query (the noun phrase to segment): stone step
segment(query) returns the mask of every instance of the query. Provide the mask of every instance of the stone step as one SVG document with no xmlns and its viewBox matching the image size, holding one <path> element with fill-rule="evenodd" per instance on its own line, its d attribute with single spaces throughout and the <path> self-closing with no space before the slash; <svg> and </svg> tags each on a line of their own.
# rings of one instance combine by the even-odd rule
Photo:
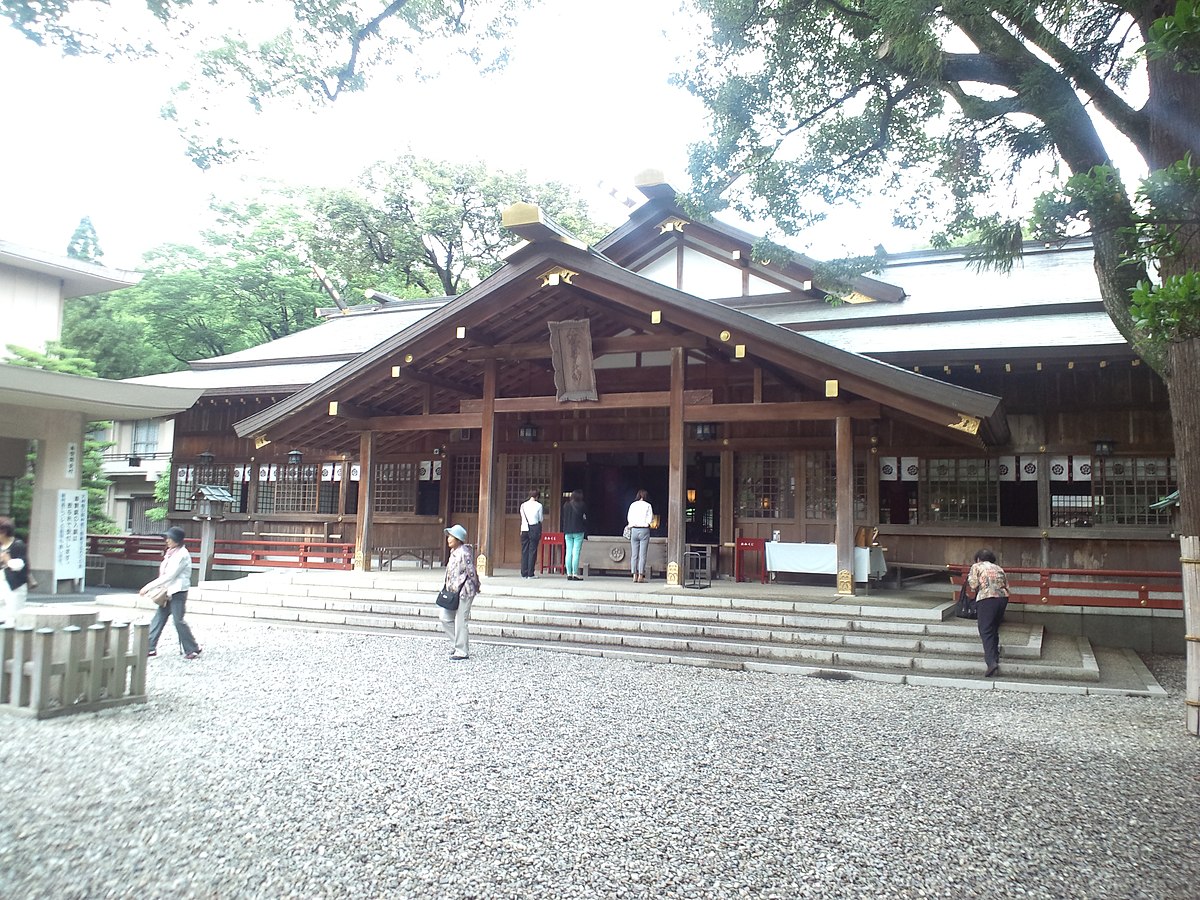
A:
<svg viewBox="0 0 1200 900">
<path fill-rule="evenodd" d="M 965 623 L 926 623 L 846 616 L 780 615 L 749 611 L 731 611 L 630 602 L 610 603 L 583 603 L 567 600 L 480 596 L 472 609 L 472 620 L 514 627 L 589 629 L 595 631 L 644 632 L 696 639 L 702 638 L 835 646 L 853 649 L 978 656 L 979 644 L 975 626 Z M 416 593 L 377 591 L 378 599 L 343 599 L 325 596 L 290 597 L 279 594 L 250 594 L 228 591 L 201 593 L 188 606 L 199 614 L 216 614 L 221 603 L 257 607 L 254 617 L 287 619 L 308 617 L 335 624 L 341 617 L 435 615 L 427 595 Z M 1002 630 L 1002 646 L 1008 657 L 1035 659 L 1041 654 L 1042 627 L 1010 624 Z M 278 604 L 280 612 L 270 612 Z"/>
<path fill-rule="evenodd" d="M 980 643 L 974 622 L 945 618 L 951 602 L 915 609 L 856 602 L 819 602 L 777 597 L 739 598 L 668 589 L 634 592 L 548 584 L 544 586 L 486 584 L 472 610 L 472 641 L 654 662 L 920 684 L 1032 690 L 1105 691 L 1153 695 L 1161 690 L 1138 661 L 1108 656 L 1108 668 L 1121 670 L 1121 679 L 1104 676 L 1096 653 L 1085 639 L 1045 634 L 1041 627 L 1013 623 L 1002 628 L 1002 665 L 999 679 L 983 679 Z M 377 573 L 261 573 L 235 581 L 206 583 L 189 594 L 189 614 L 233 621 L 250 619 L 287 627 L 441 636 L 433 595 L 443 582 L 436 570 L 431 579 L 380 579 Z M 152 605 L 132 594 L 107 596 L 106 603 L 152 610 Z"/>
</svg>

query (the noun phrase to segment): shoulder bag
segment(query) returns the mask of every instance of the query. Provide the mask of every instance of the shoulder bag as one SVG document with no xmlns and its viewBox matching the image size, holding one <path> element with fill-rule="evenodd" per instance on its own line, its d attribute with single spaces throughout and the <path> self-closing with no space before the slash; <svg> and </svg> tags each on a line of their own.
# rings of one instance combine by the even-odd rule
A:
<svg viewBox="0 0 1200 900">
<path fill-rule="evenodd" d="M 163 607 L 167 606 L 170 600 L 170 592 L 166 586 L 160 586 L 150 591 L 146 596 L 159 607 Z"/>
<path fill-rule="evenodd" d="M 436 604 L 440 607 L 451 611 L 457 610 L 460 604 L 460 592 L 456 590 L 452 590 L 448 587 L 443 587 L 438 593 L 436 599 Z"/>
<path fill-rule="evenodd" d="M 956 617 L 968 619 L 977 619 L 977 600 L 968 594 L 969 588 L 965 578 L 964 582 L 960 590 L 958 602 L 955 613 Z"/>
<path fill-rule="evenodd" d="M 628 524 L 623 528 L 622 537 L 626 540 L 631 540 L 632 526 Z"/>
</svg>

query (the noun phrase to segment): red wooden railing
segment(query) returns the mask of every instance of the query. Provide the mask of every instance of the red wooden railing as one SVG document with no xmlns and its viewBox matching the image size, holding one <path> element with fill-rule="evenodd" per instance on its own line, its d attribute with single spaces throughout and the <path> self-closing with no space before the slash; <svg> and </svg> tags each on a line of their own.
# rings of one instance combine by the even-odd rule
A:
<svg viewBox="0 0 1200 900">
<path fill-rule="evenodd" d="M 1179 571 L 1114 570 L 1009 567 L 1003 565 L 1010 587 L 1010 602 L 1034 605 L 1059 605 L 1125 608 L 1182 609 L 1182 577 Z M 969 569 L 969 565 L 948 565 L 947 569 L 958 584 Z"/>
<path fill-rule="evenodd" d="M 219 539 L 214 542 L 213 565 L 351 570 L 355 546 L 353 543 L 301 540 L 231 540 Z M 88 553 L 114 558 L 156 562 L 162 558 L 164 540 L 160 537 L 107 535 L 88 535 Z M 193 538 L 184 542 L 194 556 L 198 555 L 200 540 Z"/>
</svg>

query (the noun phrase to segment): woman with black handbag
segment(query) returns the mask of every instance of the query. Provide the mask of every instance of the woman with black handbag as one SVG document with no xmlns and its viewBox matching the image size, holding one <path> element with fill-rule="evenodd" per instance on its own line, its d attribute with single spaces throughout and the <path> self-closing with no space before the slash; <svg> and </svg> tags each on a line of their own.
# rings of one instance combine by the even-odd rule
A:
<svg viewBox="0 0 1200 900">
<path fill-rule="evenodd" d="M 985 677 L 993 677 L 998 673 L 1000 648 L 999 643 L 999 632 L 1008 602 L 1009 588 L 1005 572 L 997 563 L 997 558 L 991 550 L 985 548 L 977 551 L 967 578 L 967 587 L 976 600 L 977 624 L 983 647 L 986 666 Z"/>
<path fill-rule="evenodd" d="M 467 533 L 463 526 L 457 524 L 445 529 L 450 554 L 447 563 L 444 587 L 438 601 L 441 625 L 451 643 L 449 659 L 457 661 L 469 658 L 469 640 L 468 625 L 472 603 L 481 586 L 476 568 L 473 548 L 466 543 Z M 457 594 L 457 606 L 452 606 L 453 601 L 447 595 Z"/>
</svg>

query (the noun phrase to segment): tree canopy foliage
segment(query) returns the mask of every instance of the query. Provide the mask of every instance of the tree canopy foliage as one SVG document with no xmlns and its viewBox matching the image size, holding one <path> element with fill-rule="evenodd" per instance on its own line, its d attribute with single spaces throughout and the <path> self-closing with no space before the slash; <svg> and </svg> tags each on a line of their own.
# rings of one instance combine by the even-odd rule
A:
<svg viewBox="0 0 1200 900">
<path fill-rule="evenodd" d="M 561 183 L 533 184 L 524 173 L 491 172 L 483 164 L 453 165 L 406 156 L 370 167 L 355 187 L 335 190 L 266 188 L 251 201 L 212 203 L 216 224 L 204 232 L 201 246 L 165 245 L 146 255 L 142 281 L 137 286 L 100 296 L 68 300 L 63 321 L 63 343 L 96 358 L 100 376 L 120 378 L 170 371 L 197 359 L 226 355 L 318 324 L 317 307 L 361 303 L 368 290 L 405 298 L 453 295 L 473 285 L 500 265 L 504 254 L 519 238 L 501 227 L 501 211 L 516 200 L 533 202 L 586 241 L 598 238 L 603 230 L 591 221 L 586 203 Z"/>
<path fill-rule="evenodd" d="M 67 55 L 100 54 L 108 57 L 192 53 L 191 74 L 177 83 L 162 115 L 176 122 L 187 143 L 189 156 L 201 169 L 238 157 L 243 152 L 235 138 L 214 128 L 209 112 L 235 101 L 257 111 L 272 101 L 325 104 L 364 87 L 371 78 L 390 70 L 420 77 L 449 56 L 463 56 L 485 69 L 506 63 L 505 37 L 530 0 L 214 0 L 202 4 L 187 0 L 144 0 L 144 13 L 138 18 L 135 4 L 113 17 L 105 0 L 46 0 L 36 3 L 0 0 L 0 15 L 36 44 L 58 47 Z"/>
<path fill-rule="evenodd" d="M 424 296 L 455 295 L 483 278 L 501 264 L 504 253 L 520 240 L 501 227 L 501 211 L 518 200 L 531 203 L 587 241 L 600 238 L 602 231 L 591 221 L 586 204 L 568 187 L 559 183 L 532 184 L 525 173 L 490 172 L 483 163 L 459 164 L 439 163 L 406 155 L 395 161 L 378 163 L 367 170 L 354 188 L 322 192 L 314 199 L 316 236 L 312 253 L 328 271 L 344 272 L 345 282 L 372 276 L 376 283 L 366 286 L 399 296 L 412 296 L 414 291 Z"/>
</svg>

